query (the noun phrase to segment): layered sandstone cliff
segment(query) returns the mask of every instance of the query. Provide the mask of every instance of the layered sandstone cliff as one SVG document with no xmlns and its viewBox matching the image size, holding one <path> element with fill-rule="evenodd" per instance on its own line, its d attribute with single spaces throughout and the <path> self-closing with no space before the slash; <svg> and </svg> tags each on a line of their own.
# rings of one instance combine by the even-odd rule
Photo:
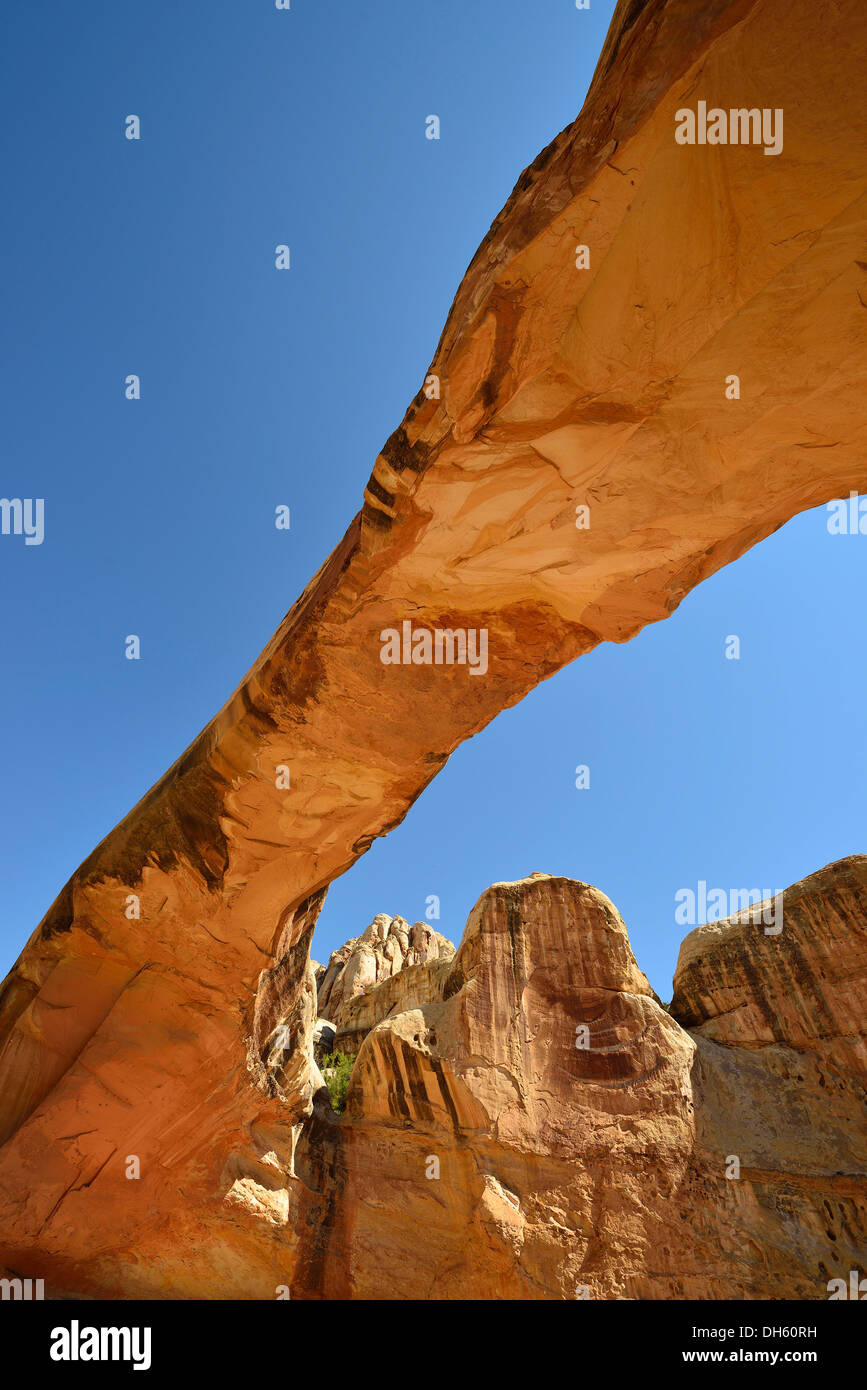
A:
<svg viewBox="0 0 867 1390">
<path fill-rule="evenodd" d="M 453 943 L 422 921 L 410 926 L 403 917 L 378 914 L 360 937 L 351 939 L 331 955 L 318 987 L 318 1012 L 333 1023 L 337 1032 L 336 1046 L 352 1049 L 373 1024 L 394 1008 L 406 1007 L 408 1002 L 426 1002 L 431 993 L 421 982 L 428 976 L 422 967 L 451 959 L 456 952 Z"/>
<path fill-rule="evenodd" d="M 349 1053 L 355 1053 L 363 1040 L 376 1024 L 387 1017 L 404 1012 L 441 998 L 445 982 L 449 975 L 454 952 L 454 947 L 450 952 L 426 962 L 411 966 L 381 983 L 362 992 L 347 1002 L 339 1012 L 335 1047 Z"/>
<path fill-rule="evenodd" d="M 524 173 L 466 273 L 431 365 L 440 395 L 419 393 L 375 462 L 361 511 L 226 705 L 160 781 L 82 864 L 31 936 L 0 994 L 0 1263 L 46 1281 L 55 1292 L 164 1297 L 266 1297 L 293 1278 L 306 1185 L 295 1176 L 295 1152 L 320 1084 L 311 1053 L 318 991 L 308 946 L 327 885 L 400 821 L 455 747 L 544 678 L 604 640 L 622 641 L 671 612 L 691 588 L 804 509 L 867 486 L 865 222 L 867 114 L 853 96 L 861 87 L 867 12 L 857 0 L 620 0 L 584 109 Z M 550 1192 L 564 1229 L 584 1231 L 594 1260 L 609 1237 L 625 1271 L 643 1268 L 636 1210 L 606 1205 L 630 1123 L 617 1111 L 606 1128 L 616 1156 L 576 1194 L 553 1159 Z M 522 1189 L 510 1166 L 497 1178 L 462 1144 L 468 1218 L 485 1232 L 506 1287 L 519 1287 L 503 1243 L 519 1237 L 526 1269 L 542 1268 L 544 1240 L 511 1200 Z M 675 112 L 699 101 L 786 111 L 784 151 L 774 158 L 751 146 L 678 146 Z M 380 632 L 409 620 L 417 627 L 487 631 L 487 671 L 473 677 L 466 665 L 382 664 Z M 636 1038 L 673 1043 L 681 1072 L 687 1045 L 633 984 L 613 990 Z M 736 1189 L 693 1177 L 696 1219 L 709 1268 Z M 677 1274 L 664 1221 L 656 1243 L 656 1276 L 624 1274 L 612 1289 L 697 1286 L 699 1254 Z M 499 1126 L 519 1127 L 508 1064 L 478 1062 Z M 339 1285 L 333 1266 L 304 1250 L 300 1283 L 311 1290 Z M 373 1248 L 346 1246 L 344 1280 L 366 1289 Z M 663 1151 L 683 1139 L 673 1091 L 658 1118 Z M 531 1101 L 536 1119 L 561 1131 L 564 1107 L 556 1099 Z M 413 1034 L 390 1045 L 405 1066 L 422 1066 Z M 764 1286 L 744 1254 L 731 1256 L 744 1287 Z M 473 1086 L 454 1094 L 486 1133 Z M 476 933 L 463 959 L 495 945 L 494 928 Z M 682 1169 L 674 1160 L 659 1190 L 661 1212 Z M 700 1007 L 707 991 L 686 980 L 690 1009 Z M 576 507 L 589 508 L 589 528 L 576 529 Z M 139 1159 L 140 1179 L 126 1179 L 128 1156 Z M 732 373 L 741 381 L 737 400 L 725 393 Z M 701 1033 L 703 1054 L 724 1045 Z M 274 774 L 290 765 L 291 791 Z M 349 1146 L 363 1155 L 365 1127 Z M 758 1005 L 737 1003 L 751 1022 Z"/>
<path fill-rule="evenodd" d="M 343 1119 L 319 1106 L 299 1144 L 298 1228 L 310 1232 L 297 1248 L 296 1297 L 508 1299 L 635 1298 L 826 1299 L 829 1279 L 867 1268 L 867 1032 L 867 855 L 835 863 L 786 892 L 782 932 L 772 937 L 746 917 L 700 929 L 684 942 L 671 1011 L 661 1005 L 634 961 L 623 922 L 605 894 L 585 884 L 541 874 L 490 888 L 475 906 L 457 956 L 442 975 L 439 999 L 379 1022 L 360 1047 Z"/>
</svg>

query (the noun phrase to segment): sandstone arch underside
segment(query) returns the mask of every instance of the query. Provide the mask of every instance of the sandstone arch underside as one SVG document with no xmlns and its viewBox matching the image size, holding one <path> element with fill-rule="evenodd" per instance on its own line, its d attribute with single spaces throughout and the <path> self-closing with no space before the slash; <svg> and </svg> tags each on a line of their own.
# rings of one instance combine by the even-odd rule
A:
<svg viewBox="0 0 867 1390">
<path fill-rule="evenodd" d="M 397 822 L 458 745 L 549 675 L 603 641 L 621 642 L 670 613 L 695 585 L 804 510 L 867 486 L 867 116 L 856 98 L 863 81 L 867 17 L 861 0 L 620 0 L 584 109 L 523 175 L 466 272 L 429 371 L 441 380 L 440 399 L 419 392 L 374 464 L 361 511 L 227 704 L 180 759 L 78 869 L 25 947 L 0 997 L 0 1265 L 41 1278 L 61 1294 L 266 1297 L 292 1274 L 285 1199 L 255 1221 L 221 1199 L 245 1174 L 275 1193 L 274 1164 L 291 1174 L 299 1123 L 313 1108 L 310 1032 L 316 996 L 307 966 L 309 940 L 325 887 Z M 784 111 L 785 145 L 777 156 L 754 146 L 679 146 L 674 112 L 698 103 Z M 405 621 L 430 629 L 488 629 L 488 672 L 473 676 L 466 666 L 382 665 L 380 633 Z M 125 1180 L 124 1157 L 142 1155 L 141 1181 Z M 140 896 L 141 920 L 124 918 L 128 894 Z M 590 529 L 576 529 L 576 505 L 590 507 Z M 274 785 L 279 764 L 291 767 L 291 789 Z M 725 381 L 739 376 L 740 399 L 726 399 Z M 589 248 L 589 269 L 576 267 L 576 246 Z"/>
</svg>

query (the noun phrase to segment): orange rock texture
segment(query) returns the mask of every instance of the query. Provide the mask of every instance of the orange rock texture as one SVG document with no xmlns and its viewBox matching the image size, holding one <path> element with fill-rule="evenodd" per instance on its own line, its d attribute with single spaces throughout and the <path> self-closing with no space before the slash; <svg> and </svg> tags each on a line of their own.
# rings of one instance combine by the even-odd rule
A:
<svg viewBox="0 0 867 1390">
<path fill-rule="evenodd" d="M 309 1136 L 319 1080 L 311 1053 L 317 989 L 308 946 L 327 885 L 399 821 L 456 747 L 541 680 L 604 640 L 623 641 L 671 612 L 691 588 L 802 510 L 867 486 L 867 264 L 864 257 L 867 115 L 859 101 L 867 18 L 860 0 L 621 0 L 582 112 L 522 176 L 465 275 L 421 391 L 376 460 L 360 512 L 223 710 L 76 872 L 30 938 L 0 994 L 0 1264 L 46 1282 L 49 1293 L 121 1296 L 269 1298 L 281 1283 L 316 1292 L 370 1290 L 373 1231 L 349 1235 L 319 1186 L 321 1250 L 340 1249 L 341 1269 L 299 1245 L 297 1214 L 308 1199 L 295 1162 L 322 1163 Z M 471 1221 L 485 1233 L 492 1279 L 527 1290 L 514 1268 L 516 1246 L 538 1296 L 570 1287 L 583 1268 L 580 1255 L 554 1256 L 513 1170 L 471 1169 L 470 1147 L 461 1145 Z M 670 1267 L 660 1224 L 653 1278 L 626 1258 L 645 1239 L 636 1209 L 610 1219 L 595 1176 L 585 1176 L 589 1213 L 556 1201 L 575 1136 L 550 1155 L 554 1219 L 592 1244 L 598 1216 L 623 1258 L 620 1285 L 598 1265 L 600 1290 L 687 1288 L 715 1267 L 720 1224 L 699 1205 L 748 1188 L 696 1183 L 692 1236 L 707 1224 L 706 1270 Z M 624 1015 L 611 1036 L 630 1038 L 624 1080 L 643 1076 L 664 1040 L 675 1048 L 658 1122 L 663 1184 L 676 1184 L 683 1125 L 675 1084 L 691 1048 L 625 966 L 614 992 Z M 677 112 L 699 105 L 784 112 L 784 148 L 677 143 Z M 461 1121 L 483 1132 L 488 1102 L 520 1152 L 533 1126 L 511 1097 L 511 1066 L 470 1061 L 484 1018 L 464 1014 L 467 1065 L 493 1074 L 451 1097 Z M 483 663 L 383 663 L 383 633 L 404 629 L 486 634 Z M 599 1104 L 610 1152 L 600 1189 L 616 1184 L 618 1157 L 641 1147 L 625 1117 Z M 556 1093 L 531 1111 L 555 1145 L 573 1107 Z M 384 1110 L 374 1032 L 356 1094 Z M 423 1047 L 391 1026 L 395 1062 Z M 693 1010 L 707 997 L 700 971 L 682 985 Z M 363 1125 L 347 1190 L 365 1179 Z M 761 1028 L 761 1006 L 737 1001 L 743 1027 Z M 465 1278 L 427 1275 L 423 1287 L 442 1294 Z M 737 1278 L 771 1296 L 740 1255 Z M 572 966 L 576 990 L 599 988 Z M 725 988 L 739 1001 L 736 967 Z"/>
<path fill-rule="evenodd" d="M 441 999 L 379 1022 L 362 1044 L 350 1085 L 346 1116 L 338 1121 L 319 1105 L 297 1149 L 306 1218 L 296 1272 L 296 1297 L 474 1299 L 827 1299 L 828 1281 L 864 1264 L 867 1257 L 867 1042 L 861 1001 L 867 986 L 867 855 L 830 866 L 785 892 L 781 931 L 772 936 L 750 914 L 697 929 L 683 944 L 671 1009 L 662 1006 L 635 963 L 622 920 L 610 900 L 589 885 L 541 874 L 489 888 L 472 911 L 459 952 L 443 979 Z"/>
</svg>

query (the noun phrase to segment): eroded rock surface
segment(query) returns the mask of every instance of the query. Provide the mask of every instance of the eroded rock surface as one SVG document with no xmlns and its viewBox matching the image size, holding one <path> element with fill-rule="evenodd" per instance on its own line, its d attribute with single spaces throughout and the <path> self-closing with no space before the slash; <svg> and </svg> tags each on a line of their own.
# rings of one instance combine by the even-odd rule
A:
<svg viewBox="0 0 867 1390">
<path fill-rule="evenodd" d="M 455 951 L 453 943 L 422 921 L 409 925 L 403 917 L 378 914 L 360 937 L 351 939 L 333 953 L 319 985 L 318 998 L 319 1014 L 333 1021 L 338 1033 L 337 1046 L 349 1045 L 348 1035 L 367 1030 L 398 1002 L 425 1002 L 429 996 L 415 967 L 453 958 Z M 375 987 L 399 976 L 400 983 L 392 987 L 387 997 Z"/>
<path fill-rule="evenodd" d="M 386 1017 L 404 1012 L 441 998 L 444 982 L 449 974 L 454 952 L 453 946 L 450 951 L 426 962 L 407 967 L 398 974 L 364 991 L 344 1004 L 339 1013 L 339 1029 L 335 1046 L 346 1052 L 355 1053 L 363 1040 L 375 1025 Z"/>
<path fill-rule="evenodd" d="M 867 12 L 860 0 L 621 0 L 583 110 L 521 177 L 466 273 L 428 372 L 440 381 L 439 397 L 420 392 L 375 462 L 361 511 L 228 702 L 186 752 L 75 873 L 28 942 L 0 994 L 0 1262 L 61 1292 L 130 1297 L 270 1297 L 293 1271 L 305 1185 L 293 1176 L 295 1147 L 320 1083 L 311 1052 L 318 982 L 307 964 L 310 936 L 327 885 L 401 819 L 453 749 L 544 678 L 604 640 L 623 641 L 672 611 L 693 586 L 806 508 L 867 487 L 867 272 L 864 254 L 867 112 L 860 101 Z M 469 1220 L 485 1233 L 505 1287 L 517 1287 L 512 1247 L 519 1239 L 528 1271 L 546 1264 L 536 1217 L 513 1216 L 519 1173 L 492 1174 L 463 1146 Z M 752 146 L 677 146 L 675 111 L 697 102 L 785 110 L 785 149 L 773 158 Z M 466 665 L 382 664 L 381 632 L 403 625 L 488 632 L 487 672 L 473 677 Z M 616 1152 L 603 1178 L 584 1178 L 591 1217 L 558 1203 L 561 1224 L 625 1252 L 647 1238 L 635 1204 L 616 1209 Z M 676 1274 L 665 1220 L 660 1223 L 656 1270 L 621 1286 L 690 1288 L 713 1263 L 722 1218 L 707 1214 L 708 1246 Z M 651 1051 L 667 1033 L 651 997 L 631 988 L 617 990 L 627 1032 L 642 1018 Z M 677 1184 L 682 1126 L 675 1091 L 666 1094 L 657 1127 L 674 1155 L 662 1188 Z M 528 1124 L 509 1103 L 513 1071 L 501 1062 L 483 1084 L 505 1127 Z M 484 1105 L 458 1060 L 454 1095 L 473 1117 Z M 558 1129 L 564 1117 L 557 1096 L 532 1101 L 538 1121 Z M 618 1111 L 606 1136 L 618 1151 L 631 1131 Z M 695 1197 L 731 1206 L 734 1189 L 711 1186 Z M 732 1257 L 749 1287 L 762 1284 L 744 1253 Z M 550 1191 L 573 1192 L 557 1158 Z M 420 1048 L 392 1028 L 395 1057 Z M 311 1290 L 337 1277 L 320 1260 Z M 562 1263 L 564 1286 L 582 1262 L 572 1254 Z M 576 529 L 576 506 L 589 507 L 590 529 Z M 125 1177 L 130 1154 L 141 1162 L 140 1180 Z M 726 379 L 740 377 L 740 398 L 726 398 Z M 277 786 L 280 766 L 291 766 L 291 790 Z M 667 1086 L 686 1064 L 681 1058 L 666 1067 Z M 576 266 L 576 246 L 589 247 L 587 268 Z M 440 1273 L 436 1292 L 459 1283 Z"/>
<path fill-rule="evenodd" d="M 299 1143 L 299 1174 L 322 1198 L 306 1197 L 314 1216 L 311 1239 L 298 1253 L 296 1296 L 368 1298 L 826 1299 L 829 1280 L 867 1265 L 867 1075 L 864 1016 L 849 1006 L 867 984 L 867 855 L 831 865 L 788 891 L 784 930 L 772 938 L 746 919 L 702 928 L 684 943 L 672 1011 L 664 1009 L 635 963 L 622 919 L 604 894 L 585 884 L 544 875 L 491 887 L 475 906 L 455 960 L 443 977 L 441 999 L 380 1022 L 361 1045 L 342 1121 L 318 1110 Z M 752 1027 L 785 994 L 793 1026 Z"/>
</svg>

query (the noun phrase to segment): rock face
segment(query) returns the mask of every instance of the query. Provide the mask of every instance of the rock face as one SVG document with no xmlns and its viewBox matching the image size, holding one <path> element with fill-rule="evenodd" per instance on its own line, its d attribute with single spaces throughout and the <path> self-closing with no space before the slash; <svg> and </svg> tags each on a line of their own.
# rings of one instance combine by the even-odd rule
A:
<svg viewBox="0 0 867 1390">
<path fill-rule="evenodd" d="M 313 1031 L 314 1054 L 318 1059 L 319 1054 L 331 1053 L 334 1049 L 336 1030 L 334 1026 L 329 1020 L 317 1017 Z"/>
<path fill-rule="evenodd" d="M 867 1074 L 864 1021 L 851 1006 L 867 985 L 867 855 L 836 863 L 787 891 L 784 930 L 772 938 L 746 919 L 702 928 L 685 941 L 670 1013 L 661 1005 L 634 961 L 623 922 L 606 896 L 588 885 L 540 874 L 489 888 L 471 914 L 459 952 L 442 977 L 441 999 L 381 1021 L 362 1043 L 341 1122 L 319 1110 L 299 1141 L 298 1166 L 315 1219 L 297 1257 L 295 1297 L 370 1298 L 826 1299 L 829 1279 L 867 1265 Z M 775 1000 L 789 1000 L 767 1025 Z"/>
<path fill-rule="evenodd" d="M 863 242 L 867 186 L 867 112 L 859 101 L 867 12 L 861 0 L 621 0 L 583 110 L 523 175 L 466 273 L 429 370 L 441 390 L 417 395 L 375 462 L 362 509 L 222 711 L 76 872 L 34 932 L 0 992 L 0 1263 L 46 1282 L 50 1291 L 129 1297 L 268 1297 L 294 1274 L 305 1185 L 295 1175 L 295 1150 L 321 1081 L 312 1058 L 318 980 L 307 962 L 312 930 L 328 884 L 400 821 L 455 747 L 547 676 L 604 640 L 623 641 L 671 612 L 690 589 L 804 509 L 867 487 L 867 286 Z M 458 1147 L 475 1204 L 464 1213 L 485 1236 L 504 1287 L 515 1287 L 514 1241 L 528 1270 L 545 1265 L 536 1215 L 513 1215 L 521 1186 L 511 1166 L 498 1177 Z M 616 1163 L 580 1190 L 596 1205 L 576 1210 L 559 1158 L 549 1174 L 562 1228 L 584 1232 L 595 1266 L 600 1230 L 632 1271 L 647 1233 L 634 1207 L 615 1213 Z M 678 145 L 675 113 L 698 102 L 785 111 L 785 149 L 770 158 L 757 146 Z M 486 633 L 486 664 L 383 663 L 382 631 L 416 629 Z M 707 1245 L 678 1272 L 663 1222 L 652 1273 L 622 1275 L 620 1288 L 694 1288 L 714 1266 L 720 1220 L 707 1216 Z M 651 997 L 624 985 L 608 1001 L 622 1009 L 629 1067 L 669 1035 Z M 684 1124 L 672 1089 L 655 1124 L 674 1157 L 659 1201 L 670 1201 Z M 522 1128 L 505 1067 L 483 1082 L 502 1126 Z M 347 1282 L 366 1288 L 365 1251 L 344 1234 Z M 461 1067 L 457 1099 L 484 1132 L 483 1103 Z M 340 1281 L 308 1251 L 301 1262 L 311 1291 Z M 629 1152 L 632 1119 L 613 1110 L 607 1141 Z M 694 1196 L 732 1207 L 736 1188 L 709 1181 Z M 539 1124 L 564 1124 L 556 1090 L 549 1107 L 533 1100 Z M 763 1283 L 744 1252 L 731 1258 L 746 1288 Z M 389 1022 L 396 1059 L 425 1055 Z M 632 1091 L 600 1084 L 599 1114 Z M 557 1266 L 565 1286 L 578 1268 L 572 1255 Z M 467 952 L 495 949 L 493 926 Z M 274 774 L 289 764 L 292 789 L 280 790 Z M 140 1180 L 126 1179 L 127 1156 L 140 1160 Z M 376 1072 L 376 1042 L 358 1080 Z M 745 1028 L 760 1007 L 743 1005 Z M 363 1164 L 344 1184 L 365 1181 Z"/>
<path fill-rule="evenodd" d="M 702 926 L 690 934 L 680 947 L 671 1010 L 688 1028 L 700 1029 L 705 1038 L 723 1046 L 764 1047 L 778 1045 L 815 1051 L 827 1062 L 834 1060 L 855 1073 L 867 1073 L 867 1058 L 863 1036 L 867 995 L 864 967 L 867 956 L 867 920 L 851 913 L 863 885 L 864 860 L 858 857 L 835 864 L 833 874 L 815 875 L 785 892 L 779 943 L 776 930 L 744 931 L 744 916 Z"/>
<path fill-rule="evenodd" d="M 348 1001 L 341 1009 L 339 1031 L 334 1045 L 346 1052 L 355 1053 L 363 1040 L 375 1025 L 383 1019 L 418 1007 L 441 998 L 454 954 L 454 947 L 451 952 L 429 962 L 409 967 L 398 974 Z"/>
<path fill-rule="evenodd" d="M 389 1004 L 380 1003 L 379 1008 L 386 1011 L 399 1001 L 426 1002 L 428 995 L 418 981 L 422 978 L 411 968 L 455 956 L 454 944 L 421 921 L 410 926 L 403 917 L 378 914 L 360 937 L 352 939 L 332 954 L 318 990 L 319 1014 L 331 1020 L 337 1031 L 336 1047 L 347 1047 L 350 1041 L 346 1032 L 354 1034 L 363 1027 L 365 1032 L 384 1014 L 368 1002 L 363 1016 L 372 1020 L 365 1026 L 357 1021 L 360 1015 L 352 1010 L 362 997 L 369 1001 L 372 989 L 379 998 L 380 992 L 374 987 L 399 975 L 403 984 L 389 994 Z M 409 970 L 414 986 L 407 983 L 405 972 Z"/>
</svg>

